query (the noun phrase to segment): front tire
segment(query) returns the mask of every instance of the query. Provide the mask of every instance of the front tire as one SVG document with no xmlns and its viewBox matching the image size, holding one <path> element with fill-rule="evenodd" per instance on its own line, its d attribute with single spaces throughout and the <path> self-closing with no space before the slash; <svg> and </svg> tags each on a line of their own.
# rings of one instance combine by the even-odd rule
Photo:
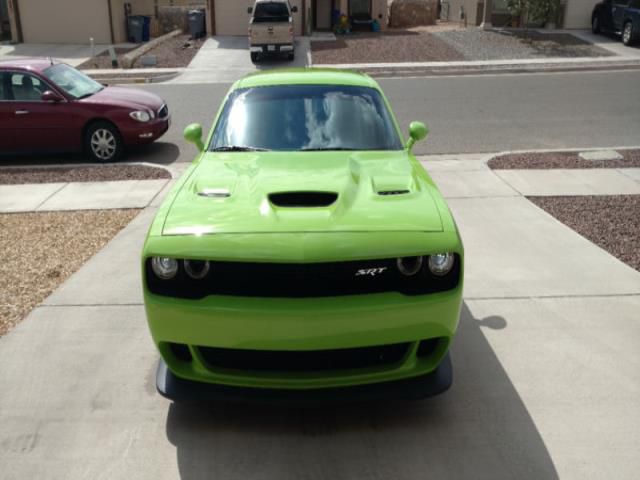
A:
<svg viewBox="0 0 640 480">
<path fill-rule="evenodd" d="M 289 61 L 293 61 L 295 57 L 294 53 L 289 53 L 287 57 Z"/>
<path fill-rule="evenodd" d="M 251 60 L 253 63 L 257 63 L 259 60 L 259 56 L 257 52 L 251 52 L 250 55 Z"/>
<path fill-rule="evenodd" d="M 92 161 L 102 163 L 114 162 L 121 157 L 124 149 L 124 145 L 120 134 L 118 130 L 113 124 L 103 121 L 91 123 L 85 134 L 85 151 Z"/>
<path fill-rule="evenodd" d="M 592 19 L 592 33 L 597 34 L 601 33 L 600 25 L 599 22 L 598 15 L 594 15 Z"/>
<path fill-rule="evenodd" d="M 624 45 L 629 46 L 633 44 L 634 43 L 633 30 L 633 26 L 631 21 L 629 21 L 624 24 L 622 31 L 622 41 Z"/>
</svg>

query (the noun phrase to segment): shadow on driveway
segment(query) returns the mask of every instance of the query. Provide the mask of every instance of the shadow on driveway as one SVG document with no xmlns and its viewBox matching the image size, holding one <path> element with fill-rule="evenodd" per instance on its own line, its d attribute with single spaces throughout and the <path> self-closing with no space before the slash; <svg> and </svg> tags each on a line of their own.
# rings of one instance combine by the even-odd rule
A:
<svg viewBox="0 0 640 480">
<path fill-rule="evenodd" d="M 179 471 L 183 480 L 211 478 L 239 479 L 252 478 L 381 478 L 486 478 L 557 479 L 557 472 L 539 432 L 508 376 L 480 328 L 504 329 L 507 325 L 505 318 L 494 316 L 476 320 L 464 304 L 459 329 L 452 351 L 455 381 L 451 390 L 441 396 L 415 402 L 337 406 L 322 408 L 287 408 L 214 404 L 197 406 L 172 404 L 169 408 L 166 427 L 167 437 L 176 448 Z"/>
</svg>

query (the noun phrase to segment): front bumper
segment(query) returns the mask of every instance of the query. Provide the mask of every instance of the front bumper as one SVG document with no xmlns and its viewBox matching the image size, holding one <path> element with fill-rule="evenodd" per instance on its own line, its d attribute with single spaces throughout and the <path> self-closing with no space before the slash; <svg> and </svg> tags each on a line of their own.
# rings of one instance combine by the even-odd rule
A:
<svg viewBox="0 0 640 480">
<path fill-rule="evenodd" d="M 171 120 L 169 116 L 161 119 L 157 118 L 150 122 L 146 123 L 136 122 L 134 121 L 128 122 L 126 126 L 119 126 L 125 143 L 128 146 L 142 145 L 154 142 L 163 136 L 169 128 Z"/>
<path fill-rule="evenodd" d="M 145 307 L 151 333 L 164 361 L 174 375 L 186 380 L 239 387 L 298 390 L 336 388 L 393 381 L 426 375 L 436 370 L 445 356 L 457 328 L 462 296 L 462 283 L 456 289 L 440 293 L 410 297 L 395 293 L 305 299 L 210 296 L 200 300 L 185 300 L 154 295 L 145 290 Z M 392 364 L 319 371 L 250 370 L 210 364 L 201 348 L 212 347 L 222 349 L 297 352 L 312 352 L 337 349 L 353 349 L 389 345 L 407 343 L 406 354 Z M 438 338 L 437 347 L 427 355 L 418 355 L 420 341 Z M 179 344 L 189 351 L 187 361 L 176 356 L 171 344 Z"/>
<path fill-rule="evenodd" d="M 237 387 L 190 381 L 179 377 L 172 373 L 164 361 L 160 360 L 156 374 L 156 388 L 161 395 L 176 402 L 191 402 L 224 401 L 236 403 L 265 403 L 301 405 L 389 400 L 411 400 L 425 398 L 443 393 L 449 389 L 453 380 L 452 366 L 448 352 L 435 370 L 422 376 L 401 380 L 357 386 L 333 388 L 317 390 L 273 389 Z"/>
<path fill-rule="evenodd" d="M 254 44 L 249 47 L 251 53 L 271 54 L 286 53 L 292 53 L 294 50 L 294 44 Z"/>
</svg>

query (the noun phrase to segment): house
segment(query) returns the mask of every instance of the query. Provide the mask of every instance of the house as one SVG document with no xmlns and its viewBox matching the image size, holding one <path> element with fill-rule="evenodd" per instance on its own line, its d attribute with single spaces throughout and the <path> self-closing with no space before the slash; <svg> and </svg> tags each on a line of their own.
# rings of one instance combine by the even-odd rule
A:
<svg viewBox="0 0 640 480">
<path fill-rule="evenodd" d="M 591 15 L 593 8 L 600 0 L 560 0 L 560 7 L 555 23 L 557 28 L 576 29 L 586 29 L 590 28 L 591 22 Z M 454 21 L 460 21 L 460 14 L 462 8 L 466 18 L 466 25 L 471 26 L 481 25 L 482 21 L 484 8 L 484 1 L 478 0 L 443 0 L 442 4 L 448 4 L 448 8 L 443 8 L 443 12 L 448 12 L 447 20 Z M 492 9 L 491 22 L 494 27 L 502 27 L 509 26 L 511 22 L 511 16 L 507 8 L 507 0 L 492 0 Z"/>
<path fill-rule="evenodd" d="M 0 0 L 0 24 L 3 32 L 11 30 L 10 37 L 14 42 L 35 43 L 68 43 L 87 44 L 92 37 L 97 45 L 127 42 L 126 15 L 146 15 L 155 19 L 172 9 L 181 9 L 185 12 L 192 8 L 201 8 L 206 10 L 207 30 L 209 34 L 243 36 L 247 34 L 249 16 L 246 9 L 254 4 L 253 0 L 60 0 L 53 1 L 32 0 Z M 386 25 L 388 15 L 387 0 L 290 0 L 291 5 L 297 6 L 298 10 L 294 15 L 295 34 L 310 34 L 316 30 L 331 30 L 335 12 L 378 20 L 383 29 Z M 4 16 L 10 17 L 3 24 Z"/>
</svg>

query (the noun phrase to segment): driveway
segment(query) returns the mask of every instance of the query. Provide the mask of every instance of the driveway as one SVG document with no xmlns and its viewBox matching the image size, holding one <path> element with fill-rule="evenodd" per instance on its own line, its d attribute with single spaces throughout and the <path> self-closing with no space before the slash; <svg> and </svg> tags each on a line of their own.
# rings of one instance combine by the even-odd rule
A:
<svg viewBox="0 0 640 480">
<path fill-rule="evenodd" d="M 309 38 L 300 36 L 296 38 L 295 57 L 294 61 L 289 61 L 284 57 L 277 59 L 263 60 L 255 65 L 251 62 L 248 47 L 247 37 L 218 36 L 209 38 L 201 48 L 184 73 L 169 83 L 177 83 L 181 84 L 188 83 L 231 83 L 249 73 L 265 69 L 289 67 L 304 67 L 309 65 L 310 55 Z"/>
<path fill-rule="evenodd" d="M 92 50 L 90 45 L 55 44 L 18 44 L 16 45 L 0 45 L 0 61 L 5 60 L 14 60 L 19 58 L 36 57 L 50 57 L 73 66 L 79 65 L 90 59 L 92 55 Z M 107 49 L 108 45 L 96 45 L 93 50 L 96 56 Z"/>
<path fill-rule="evenodd" d="M 473 478 L 477 479 L 636 478 L 640 465 L 640 414 L 637 407 L 640 396 L 640 274 L 536 207 L 494 173 L 477 157 L 424 158 L 425 165 L 442 187 L 463 235 L 466 252 L 465 299 L 458 334 L 452 347 L 455 381 L 450 392 L 424 401 L 309 409 L 212 405 L 175 405 L 155 393 L 154 374 L 158 357 L 148 332 L 142 303 L 139 255 L 149 223 L 158 205 L 157 200 L 0 342 L 0 461 L 3 479 L 184 479 L 350 479 Z"/>
</svg>

